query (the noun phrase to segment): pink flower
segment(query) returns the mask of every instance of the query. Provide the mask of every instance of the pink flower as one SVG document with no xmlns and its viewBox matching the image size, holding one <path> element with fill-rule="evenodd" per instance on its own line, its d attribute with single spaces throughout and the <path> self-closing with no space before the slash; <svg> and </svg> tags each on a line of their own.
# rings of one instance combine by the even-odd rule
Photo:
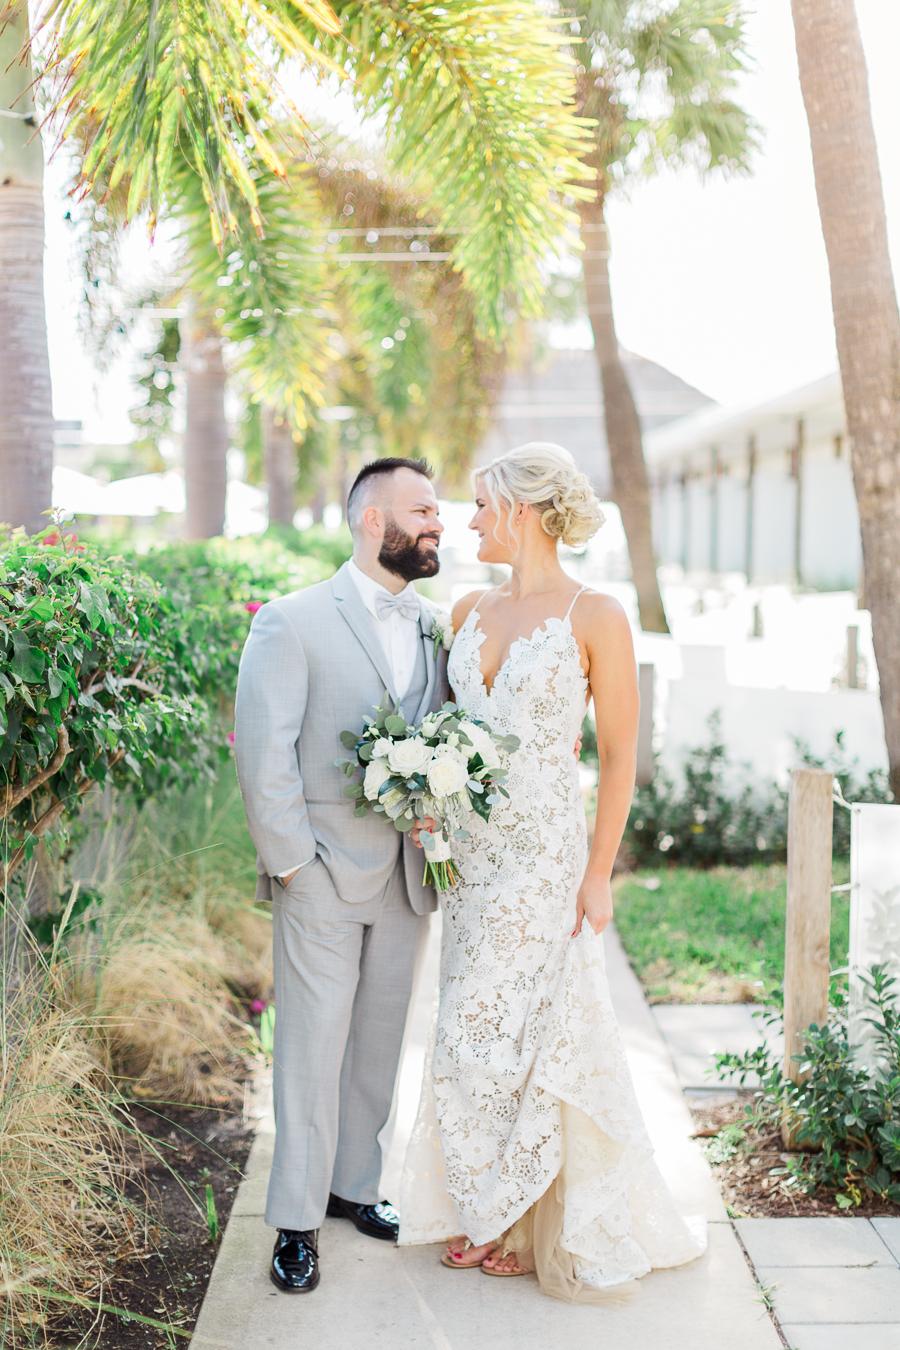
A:
<svg viewBox="0 0 900 1350">
<path fill-rule="evenodd" d="M 250 601 L 245 604 L 245 610 L 251 614 L 255 614 L 262 606 L 263 602 L 257 601 Z"/>
<path fill-rule="evenodd" d="M 250 1011 L 256 1014 L 260 1014 L 265 1011 L 268 1004 L 267 1000 L 259 998 L 254 998 L 250 1003 Z"/>
<path fill-rule="evenodd" d="M 235 741 L 235 731 L 229 731 L 226 738 L 229 745 L 234 747 Z"/>
<path fill-rule="evenodd" d="M 53 546 L 58 545 L 61 541 L 61 535 L 55 531 L 45 535 L 40 541 L 41 546 Z"/>
</svg>

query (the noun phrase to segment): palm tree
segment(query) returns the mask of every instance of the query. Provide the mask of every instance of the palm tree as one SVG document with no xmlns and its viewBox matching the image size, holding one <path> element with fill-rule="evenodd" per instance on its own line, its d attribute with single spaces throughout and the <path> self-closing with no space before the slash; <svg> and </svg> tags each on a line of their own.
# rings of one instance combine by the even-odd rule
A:
<svg viewBox="0 0 900 1350">
<path fill-rule="evenodd" d="M 303 118 L 278 83 L 285 61 L 309 63 L 345 79 L 364 113 L 381 116 L 394 165 L 433 203 L 436 218 L 452 240 L 454 261 L 476 298 L 480 331 L 496 339 L 513 301 L 532 314 L 541 308 L 540 257 L 573 216 L 564 198 L 579 195 L 586 130 L 574 111 L 572 62 L 563 47 L 560 24 L 539 2 L 512 4 L 507 0 L 377 0 L 329 5 L 326 0 L 218 0 L 186 6 L 179 0 L 125 0 L 113 8 L 103 0 L 49 0 L 38 45 L 39 68 L 62 134 L 82 145 L 81 190 L 105 197 L 125 186 L 127 217 L 146 212 L 151 223 L 178 203 L 184 189 L 201 193 L 215 246 L 224 250 L 226 278 L 236 250 L 236 267 L 252 271 L 257 241 L 273 228 L 272 212 L 278 186 L 292 177 L 293 146 Z M 251 343 L 253 374 L 259 396 L 280 383 L 261 343 Z M 263 327 L 274 317 L 266 305 L 243 306 L 230 320 L 232 329 Z M 24 36 L 25 0 L 5 0 L 9 31 Z M 292 394 L 297 421 L 315 392 L 293 383 Z M 306 312 L 310 365 L 322 345 L 312 336 L 316 305 Z M 302 239 L 303 216 L 294 216 L 293 238 Z M 287 123 L 296 130 L 285 146 L 281 130 Z M 304 284 L 301 274 L 290 268 L 293 289 Z M 4 361 L 5 332 L 0 332 L 0 366 Z M 255 291 L 255 278 L 245 277 L 248 295 Z M 0 475 L 18 466 L 0 463 Z M 275 342 L 274 363 L 284 354 Z"/>
<path fill-rule="evenodd" d="M 270 407 L 265 409 L 263 419 L 263 444 L 268 516 L 269 524 L 292 525 L 295 511 L 295 493 L 298 470 L 298 449 L 289 420 Z"/>
<path fill-rule="evenodd" d="M 221 534 L 224 528 L 226 499 L 226 454 L 228 446 L 228 428 L 225 409 L 226 373 L 221 338 L 214 319 L 194 298 L 190 298 L 183 323 L 182 360 L 185 372 L 185 428 L 183 449 L 185 493 L 185 536 L 190 539 L 205 539 Z"/>
<path fill-rule="evenodd" d="M 818 202 L 830 273 L 834 320 L 862 541 L 865 605 L 870 609 L 893 796 L 900 802 L 900 626 L 896 621 L 900 576 L 900 321 L 890 257 L 882 187 L 869 98 L 866 63 L 853 0 L 792 0 L 800 79 L 810 132 Z"/>
<path fill-rule="evenodd" d="M 42 189 L 43 159 L 31 93 L 32 73 L 27 54 L 27 16 L 24 9 L 5 13 L 0 0 L 0 277 L 0 410 L 0 519 L 37 531 L 41 523 L 41 513 L 50 506 L 53 453 L 53 421 L 44 298 L 43 267 L 44 230 Z"/>
<path fill-rule="evenodd" d="M 579 204 L 586 302 L 602 389 L 613 495 L 621 513 L 629 549 L 642 627 L 648 631 L 668 632 L 657 576 L 653 545 L 650 494 L 638 413 L 619 350 L 611 295 L 606 202 L 628 180 L 665 166 L 691 166 L 702 172 L 718 168 L 743 169 L 754 140 L 749 117 L 731 99 L 735 79 L 746 59 L 741 0 L 679 0 L 675 5 L 648 5 L 642 0 L 592 0 L 564 5 L 586 49 L 579 77 L 579 110 L 597 121 L 589 161 L 595 195 Z"/>
</svg>

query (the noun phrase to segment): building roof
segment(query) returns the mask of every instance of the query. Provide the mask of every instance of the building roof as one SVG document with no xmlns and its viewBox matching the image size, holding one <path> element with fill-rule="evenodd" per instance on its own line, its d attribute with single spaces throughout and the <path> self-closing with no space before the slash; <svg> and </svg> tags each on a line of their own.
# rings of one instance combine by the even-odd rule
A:
<svg viewBox="0 0 900 1350">
<path fill-rule="evenodd" d="M 601 388 L 594 351 L 582 349 L 549 349 L 508 369 L 495 409 L 493 419 L 476 456 L 479 465 L 515 446 L 531 440 L 553 441 L 567 447 L 603 497 L 610 494 L 609 464 Z M 712 400 L 662 366 L 623 349 L 622 356 L 645 433 L 712 404 Z"/>
<path fill-rule="evenodd" d="M 843 398 L 839 373 L 835 371 L 811 383 L 794 388 L 767 400 L 726 407 L 715 405 L 651 431 L 645 439 L 645 456 L 650 467 L 677 466 L 715 447 L 723 461 L 745 455 L 750 436 L 755 438 L 759 450 L 773 449 L 782 450 L 796 439 L 798 421 L 803 420 L 805 438 L 810 441 L 818 436 L 839 434 L 844 428 Z"/>
</svg>

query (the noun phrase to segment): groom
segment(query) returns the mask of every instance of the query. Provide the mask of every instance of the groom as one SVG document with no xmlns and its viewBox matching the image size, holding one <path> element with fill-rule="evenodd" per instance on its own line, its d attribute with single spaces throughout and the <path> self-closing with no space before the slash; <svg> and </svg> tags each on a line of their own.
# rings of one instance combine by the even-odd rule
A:
<svg viewBox="0 0 900 1350">
<path fill-rule="evenodd" d="M 347 498 L 354 557 L 330 580 L 265 604 L 256 614 L 241 660 L 236 703 L 235 754 L 249 828 L 258 852 L 258 898 L 272 899 L 276 1024 L 274 1054 L 275 1150 L 267 1195 L 266 1222 L 278 1230 L 270 1277 L 284 1292 L 307 1292 L 319 1284 L 317 1233 L 325 1214 L 349 1218 L 361 1233 L 396 1240 L 399 1219 L 390 1204 L 380 1201 L 381 1150 L 377 1137 L 388 1119 L 417 951 L 435 893 L 422 885 L 422 853 L 376 814 L 357 818 L 343 789 L 348 781 L 337 767 L 342 729 L 357 730 L 386 692 L 412 723 L 447 699 L 445 653 L 433 640 L 431 612 L 410 583 L 438 573 L 441 524 L 429 466 L 419 459 L 384 458 L 363 467 Z"/>
</svg>

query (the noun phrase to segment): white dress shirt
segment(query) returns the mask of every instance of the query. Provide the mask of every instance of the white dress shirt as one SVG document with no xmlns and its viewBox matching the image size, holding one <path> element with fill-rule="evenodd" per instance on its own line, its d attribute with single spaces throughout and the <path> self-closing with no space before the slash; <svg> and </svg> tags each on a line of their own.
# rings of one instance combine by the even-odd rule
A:
<svg viewBox="0 0 900 1350">
<path fill-rule="evenodd" d="M 393 594 L 359 568 L 352 558 L 348 563 L 349 573 L 371 617 L 394 679 L 394 691 L 398 699 L 402 699 L 409 688 L 414 674 L 419 636 L 419 625 L 394 610 L 383 618 L 377 616 L 376 599 L 379 593 L 389 595 Z M 409 583 L 405 590 L 411 592 L 418 605 L 418 596 L 413 585 Z M 279 874 L 280 879 L 300 869 L 295 867 Z"/>
<path fill-rule="evenodd" d="M 348 564 L 350 575 L 367 609 L 372 617 L 383 650 L 394 678 L 395 693 L 400 701 L 409 689 L 414 673 L 419 635 L 419 626 L 395 610 L 382 618 L 377 617 L 376 599 L 379 594 L 392 595 L 386 588 L 365 573 L 351 559 Z M 418 604 L 418 595 L 410 582 L 401 594 L 410 594 Z"/>
</svg>

